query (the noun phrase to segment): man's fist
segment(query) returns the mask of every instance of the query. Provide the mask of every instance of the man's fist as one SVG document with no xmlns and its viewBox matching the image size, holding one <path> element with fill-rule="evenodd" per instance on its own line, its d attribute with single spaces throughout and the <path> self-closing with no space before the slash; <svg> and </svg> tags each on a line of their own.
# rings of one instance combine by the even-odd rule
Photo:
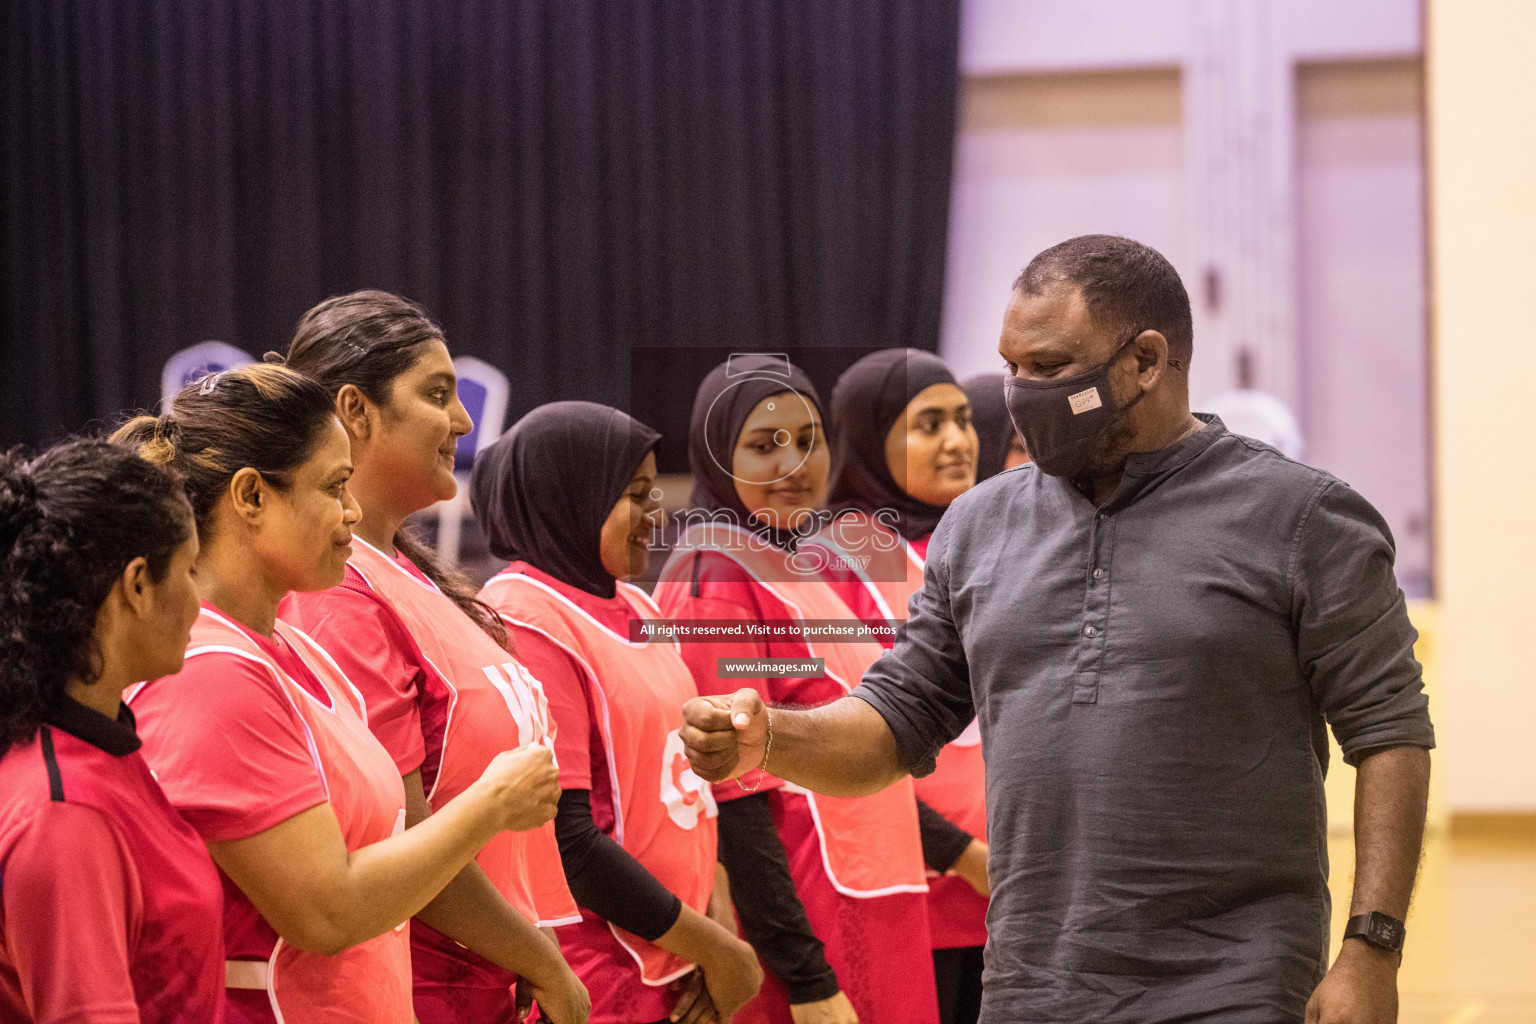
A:
<svg viewBox="0 0 1536 1024">
<path fill-rule="evenodd" d="M 718 782 L 737 777 L 761 765 L 767 745 L 768 711 L 756 689 L 744 688 L 729 696 L 696 697 L 683 706 L 685 723 L 680 732 L 690 764 L 695 774 L 710 782 Z"/>
</svg>

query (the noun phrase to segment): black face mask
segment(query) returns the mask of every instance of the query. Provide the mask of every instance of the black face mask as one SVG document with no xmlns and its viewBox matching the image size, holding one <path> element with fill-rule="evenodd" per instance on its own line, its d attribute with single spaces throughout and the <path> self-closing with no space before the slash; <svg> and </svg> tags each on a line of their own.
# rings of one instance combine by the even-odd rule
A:
<svg viewBox="0 0 1536 1024">
<path fill-rule="evenodd" d="M 1144 391 L 1123 406 L 1119 406 L 1109 385 L 1110 368 L 1138 335 L 1139 331 L 1097 368 L 1068 378 L 1034 381 L 1007 374 L 1004 379 L 1006 404 L 1013 423 L 1023 438 L 1032 460 L 1047 474 L 1071 478 L 1083 474 L 1097 441 L 1110 426 L 1144 396 Z"/>
</svg>

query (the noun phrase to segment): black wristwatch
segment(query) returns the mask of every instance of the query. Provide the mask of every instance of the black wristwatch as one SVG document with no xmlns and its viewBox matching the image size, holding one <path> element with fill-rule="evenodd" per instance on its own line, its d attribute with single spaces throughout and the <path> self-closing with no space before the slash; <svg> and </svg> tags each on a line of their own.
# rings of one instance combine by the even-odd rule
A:
<svg viewBox="0 0 1536 1024">
<path fill-rule="evenodd" d="M 1400 953 L 1405 936 L 1404 922 L 1381 912 L 1371 912 L 1352 917 L 1348 920 L 1344 934 L 1344 939 L 1361 938 L 1372 945 L 1384 950 Z"/>
</svg>

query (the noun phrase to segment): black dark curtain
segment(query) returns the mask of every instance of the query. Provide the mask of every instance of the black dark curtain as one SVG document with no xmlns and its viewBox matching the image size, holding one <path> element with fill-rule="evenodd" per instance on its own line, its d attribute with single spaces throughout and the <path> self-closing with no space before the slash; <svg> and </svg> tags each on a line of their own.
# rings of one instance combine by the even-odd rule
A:
<svg viewBox="0 0 1536 1024">
<path fill-rule="evenodd" d="M 219 0 L 9 0 L 3 27 L 3 254 L 0 442 L 41 441 L 156 401 L 161 363 L 176 349 L 211 337 L 259 353 L 284 346 L 300 314 L 320 298 L 364 286 L 395 290 L 423 302 L 444 325 L 452 351 L 491 360 L 514 380 L 513 415 L 543 401 L 574 397 L 627 405 L 629 351 L 636 347 L 935 346 L 938 332 L 957 90 L 958 0 Z"/>
</svg>

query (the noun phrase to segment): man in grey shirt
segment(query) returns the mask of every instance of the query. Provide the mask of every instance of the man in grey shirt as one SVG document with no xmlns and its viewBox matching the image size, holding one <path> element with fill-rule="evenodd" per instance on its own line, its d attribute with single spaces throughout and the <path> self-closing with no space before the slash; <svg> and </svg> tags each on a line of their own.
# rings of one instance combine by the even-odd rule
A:
<svg viewBox="0 0 1536 1024">
<path fill-rule="evenodd" d="M 1387 526 L 1372 506 L 1343 483 L 1189 411 L 1187 371 L 1193 343 L 1188 299 L 1175 271 L 1156 251 L 1120 237 L 1084 236 L 1040 253 L 1016 282 L 998 347 L 1009 368 L 1008 403 L 1036 462 L 990 479 L 953 503 L 931 540 L 924 580 L 899 643 L 873 666 L 852 696 L 815 710 L 765 710 L 755 691 L 689 702 L 683 736 L 696 772 L 714 781 L 757 767 L 820 792 L 853 796 L 932 769 L 937 751 L 977 717 L 986 755 L 991 887 L 983 1022 L 1395 1021 L 1398 953 L 1389 948 L 1406 912 L 1419 859 L 1433 737 Z M 1369 936 L 1349 939 L 1325 977 L 1329 906 L 1323 781 L 1327 723 L 1357 771 L 1353 908 Z"/>
</svg>

